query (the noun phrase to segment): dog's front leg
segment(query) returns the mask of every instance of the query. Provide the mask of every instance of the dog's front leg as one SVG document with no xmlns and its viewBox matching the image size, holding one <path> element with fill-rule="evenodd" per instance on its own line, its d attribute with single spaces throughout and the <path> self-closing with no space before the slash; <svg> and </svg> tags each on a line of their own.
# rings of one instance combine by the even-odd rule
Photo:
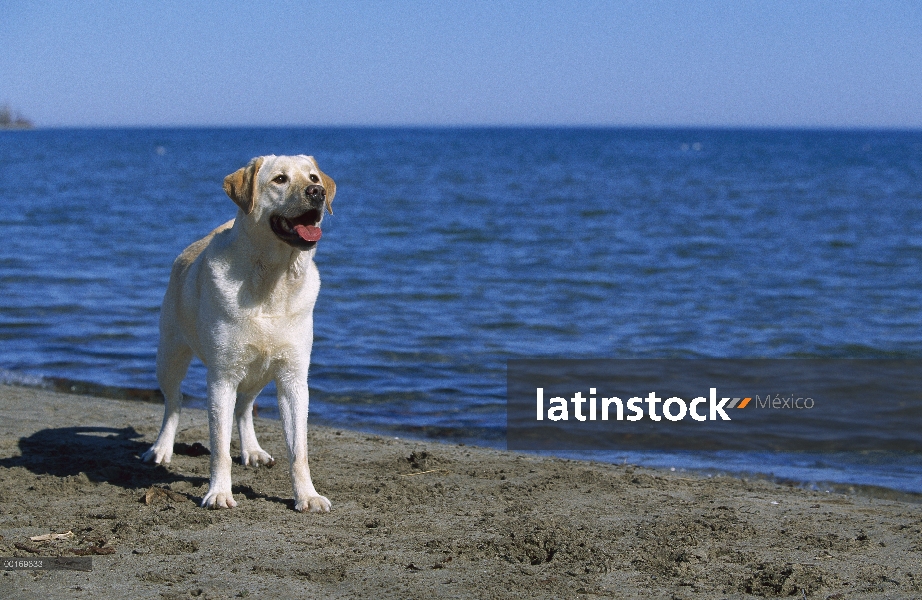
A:
<svg viewBox="0 0 922 600">
<path fill-rule="evenodd" d="M 202 501 L 202 506 L 215 509 L 236 507 L 236 503 L 232 496 L 231 485 L 231 464 L 230 445 L 233 422 L 233 410 L 236 399 L 236 385 L 223 381 L 208 381 L 208 401 L 211 457 L 210 464 L 210 483 L 208 491 Z"/>
<path fill-rule="evenodd" d="M 309 396 L 306 376 L 302 378 L 281 378 L 277 381 L 278 393 L 278 402 L 290 460 L 290 472 L 294 490 L 295 510 L 302 512 L 329 512 L 331 504 L 327 498 L 318 494 L 312 482 L 308 461 L 307 430 Z"/>
</svg>

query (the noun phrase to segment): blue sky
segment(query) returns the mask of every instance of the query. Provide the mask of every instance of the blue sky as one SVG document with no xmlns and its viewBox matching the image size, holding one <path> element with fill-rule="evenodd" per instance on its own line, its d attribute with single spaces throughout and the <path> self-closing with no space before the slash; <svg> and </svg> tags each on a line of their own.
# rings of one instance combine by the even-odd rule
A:
<svg viewBox="0 0 922 600">
<path fill-rule="evenodd" d="M 351 2 L 322 1 L 50 2 L 1 1 L 0 12 L 0 98 L 42 126 L 301 125 L 503 125 L 879 127 L 922 128 L 922 3 L 915 1 L 676 0 L 420 2 L 406 0 Z"/>
</svg>

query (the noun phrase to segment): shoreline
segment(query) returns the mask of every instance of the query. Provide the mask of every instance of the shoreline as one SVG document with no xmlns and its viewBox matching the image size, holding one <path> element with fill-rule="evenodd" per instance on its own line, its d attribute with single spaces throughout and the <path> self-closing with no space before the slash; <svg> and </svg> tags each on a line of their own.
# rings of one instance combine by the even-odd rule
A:
<svg viewBox="0 0 922 600">
<path fill-rule="evenodd" d="M 626 456 L 657 456 L 656 460 L 640 466 L 641 458 L 636 466 L 661 470 L 673 467 L 675 472 L 700 477 L 725 476 L 741 479 L 755 479 L 793 487 L 922 504 L 922 491 L 903 489 L 891 486 L 816 478 L 807 478 L 748 469 L 727 467 L 725 461 L 738 453 L 729 453 L 725 456 L 711 456 L 703 462 L 719 466 L 689 467 L 679 452 L 635 448 L 605 453 L 571 451 L 526 453 L 536 456 L 556 457 L 584 462 L 596 462 L 604 464 L 619 464 L 626 461 Z M 116 386 L 59 377 L 10 377 L 14 373 L 0 371 L 0 376 L 7 374 L 7 379 L 0 378 L 0 386 L 4 385 L 90 397 L 148 403 L 163 407 L 163 397 L 159 389 Z M 456 430 L 446 431 L 441 427 L 428 434 L 423 426 L 386 429 L 369 425 L 365 427 L 327 421 L 321 416 L 314 415 L 311 425 L 348 430 L 355 433 L 393 437 L 423 443 L 454 444 L 458 443 L 498 450 L 506 450 L 501 440 L 459 434 Z M 204 399 L 186 395 L 182 410 L 204 410 Z M 257 416 L 277 422 L 279 418 L 276 407 L 257 407 Z M 820 462 L 827 458 L 822 455 L 814 455 Z M 667 465 L 666 456 L 676 458 Z M 699 455 L 708 455 L 708 451 L 700 451 Z"/>
<path fill-rule="evenodd" d="M 155 437 L 163 414 L 159 405 L 0 385 L 4 418 L 0 422 L 0 555 L 27 557 L 93 552 L 93 571 L 5 571 L 0 574 L 0 595 L 6 598 L 122 596 L 148 598 L 199 596 L 213 598 L 277 595 L 292 597 L 574 597 L 739 598 L 787 595 L 830 598 L 922 595 L 922 512 L 915 503 L 807 490 L 762 480 L 699 476 L 646 468 L 553 458 L 454 444 L 398 439 L 315 425 L 309 427 L 312 472 L 317 489 L 334 503 L 331 514 L 309 516 L 292 511 L 288 470 L 233 467 L 236 510 L 210 511 L 196 505 L 207 487 L 209 457 L 178 454 L 167 468 L 141 464 L 137 457 Z M 177 443 L 208 445 L 207 419 L 202 410 L 183 410 Z M 284 465 L 284 443 L 279 422 L 256 419 L 261 444 Z M 72 538 L 34 543 L 30 537 L 71 531 Z"/>
</svg>

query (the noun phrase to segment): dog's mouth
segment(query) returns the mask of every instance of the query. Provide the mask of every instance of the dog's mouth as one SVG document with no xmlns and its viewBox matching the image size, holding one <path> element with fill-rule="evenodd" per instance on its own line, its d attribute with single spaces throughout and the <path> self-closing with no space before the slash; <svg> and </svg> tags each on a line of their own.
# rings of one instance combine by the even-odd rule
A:
<svg viewBox="0 0 922 600">
<path fill-rule="evenodd" d="M 322 236 L 322 231 L 318 225 L 322 217 L 322 212 L 318 209 L 311 209 L 298 216 L 290 218 L 279 215 L 270 216 L 270 226 L 275 235 L 288 244 L 299 249 L 309 249 L 315 246 Z"/>
</svg>

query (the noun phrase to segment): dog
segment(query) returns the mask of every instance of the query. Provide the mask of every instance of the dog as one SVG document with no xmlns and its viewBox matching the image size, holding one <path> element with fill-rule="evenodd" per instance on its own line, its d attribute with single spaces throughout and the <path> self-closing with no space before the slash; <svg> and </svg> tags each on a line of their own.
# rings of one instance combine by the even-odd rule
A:
<svg viewBox="0 0 922 600">
<path fill-rule="evenodd" d="M 232 494 L 230 444 L 234 419 L 239 430 L 243 466 L 272 466 L 275 460 L 257 443 L 251 410 L 257 394 L 273 379 L 277 385 L 279 410 L 287 446 L 296 511 L 329 512 L 332 503 L 316 492 L 308 465 L 307 428 L 309 398 L 307 380 L 313 337 L 313 310 L 321 282 L 314 260 L 324 209 L 331 214 L 336 182 L 320 170 L 313 156 L 271 156 L 255 157 L 244 167 L 224 178 L 224 191 L 239 207 L 236 217 L 185 249 L 174 263 L 161 310 L 159 343 L 157 353 L 157 378 L 165 399 L 165 413 L 158 439 L 141 457 L 146 463 L 165 464 L 171 460 L 182 400 L 180 386 L 194 354 L 207 366 L 207 404 L 210 434 L 210 485 L 201 505 L 210 508 L 231 508 L 237 506 Z"/>
</svg>

